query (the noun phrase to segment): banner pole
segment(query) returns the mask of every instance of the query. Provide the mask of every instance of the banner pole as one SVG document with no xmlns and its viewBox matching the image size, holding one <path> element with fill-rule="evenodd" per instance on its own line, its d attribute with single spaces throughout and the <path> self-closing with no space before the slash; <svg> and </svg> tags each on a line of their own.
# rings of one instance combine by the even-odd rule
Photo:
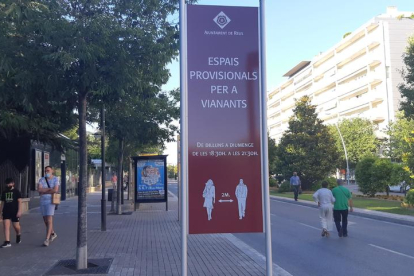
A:
<svg viewBox="0 0 414 276">
<path fill-rule="evenodd" d="M 179 6 L 180 44 L 180 107 L 181 111 L 180 115 L 180 141 L 181 157 L 180 155 L 181 163 L 181 203 L 181 270 L 181 276 L 187 276 L 188 265 L 187 264 L 187 242 L 188 216 L 187 201 L 188 179 L 188 159 L 187 118 L 187 49 L 187 17 L 185 0 L 180 0 Z"/>
<path fill-rule="evenodd" d="M 260 53 L 261 75 L 260 81 L 261 83 L 261 109 L 262 133 L 261 137 L 262 141 L 262 170 L 264 190 L 264 203 L 265 225 L 266 251 L 266 276 L 272 276 L 273 261 L 272 260 L 272 248 L 271 229 L 270 208 L 269 185 L 268 151 L 267 116 L 267 87 L 266 83 L 267 79 L 266 72 L 266 53 L 265 20 L 265 0 L 260 0 L 259 18 L 260 18 L 259 30 L 260 38 Z"/>
</svg>

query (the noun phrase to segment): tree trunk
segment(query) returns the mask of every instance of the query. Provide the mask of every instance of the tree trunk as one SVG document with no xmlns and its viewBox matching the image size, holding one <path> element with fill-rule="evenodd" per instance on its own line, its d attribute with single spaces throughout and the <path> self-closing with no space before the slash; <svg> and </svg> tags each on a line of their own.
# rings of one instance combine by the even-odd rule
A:
<svg viewBox="0 0 414 276">
<path fill-rule="evenodd" d="M 77 269 L 87 269 L 87 214 L 86 197 L 87 175 L 87 148 L 86 125 L 86 115 L 87 103 L 86 94 L 82 93 L 79 93 L 79 102 L 78 106 L 79 118 L 79 166 L 79 174 L 78 197 L 78 213 L 77 236 L 77 244 L 76 261 Z"/>
<path fill-rule="evenodd" d="M 119 141 L 118 163 L 118 168 L 117 187 L 117 214 L 120 215 L 122 214 L 122 210 L 121 199 L 123 191 L 123 185 L 122 181 L 123 171 L 123 149 L 124 143 L 123 138 L 120 138 Z"/>
</svg>

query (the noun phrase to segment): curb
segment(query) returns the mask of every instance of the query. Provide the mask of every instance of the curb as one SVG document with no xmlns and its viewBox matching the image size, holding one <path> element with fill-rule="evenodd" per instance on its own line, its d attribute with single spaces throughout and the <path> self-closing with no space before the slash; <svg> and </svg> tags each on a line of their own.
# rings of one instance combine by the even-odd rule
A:
<svg viewBox="0 0 414 276">
<path fill-rule="evenodd" d="M 370 212 L 378 212 L 376 211 L 369 211 L 370 213 L 366 213 L 366 211 L 359 211 L 362 210 L 358 208 L 354 208 L 354 212 L 350 213 L 349 212 L 349 216 L 354 216 L 367 218 L 372 219 L 394 223 L 403 225 L 412 226 L 414 227 L 414 218 L 412 218 L 408 216 L 407 221 L 406 219 L 393 217 L 386 215 L 372 213 Z M 316 205 L 309 201 L 300 201 L 296 202 L 291 199 L 275 196 L 271 195 L 270 198 L 277 201 L 309 207 L 317 209 L 319 207 Z"/>
</svg>

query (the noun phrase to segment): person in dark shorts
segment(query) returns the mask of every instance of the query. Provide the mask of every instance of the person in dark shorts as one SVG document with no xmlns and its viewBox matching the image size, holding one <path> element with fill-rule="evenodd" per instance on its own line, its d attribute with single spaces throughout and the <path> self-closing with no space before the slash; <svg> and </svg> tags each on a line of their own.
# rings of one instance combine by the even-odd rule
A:
<svg viewBox="0 0 414 276">
<path fill-rule="evenodd" d="M 11 247 L 10 236 L 10 225 L 12 221 L 12 223 L 16 233 L 16 242 L 17 244 L 21 243 L 21 230 L 20 226 L 21 208 L 21 195 L 20 191 L 14 188 L 14 180 L 11 178 L 7 178 L 5 182 L 7 188 L 2 194 L 1 198 L 2 204 L 1 208 L 2 212 L 4 229 L 5 241 L 1 247 L 4 248 Z"/>
</svg>

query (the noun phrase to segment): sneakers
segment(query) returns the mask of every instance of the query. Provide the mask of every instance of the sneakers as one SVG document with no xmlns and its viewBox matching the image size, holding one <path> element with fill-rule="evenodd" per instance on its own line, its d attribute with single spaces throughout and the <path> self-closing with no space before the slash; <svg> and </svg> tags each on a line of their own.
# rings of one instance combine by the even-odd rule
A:
<svg viewBox="0 0 414 276">
<path fill-rule="evenodd" d="M 329 237 L 330 235 L 330 233 L 325 229 L 324 228 L 321 234 L 322 237 L 326 237 L 324 236 Z"/>
<path fill-rule="evenodd" d="M 5 241 L 1 246 L 1 248 L 4 248 L 11 247 L 11 245 L 10 241 Z"/>
<path fill-rule="evenodd" d="M 16 235 L 16 244 L 20 244 L 21 242 L 21 235 Z"/>
<path fill-rule="evenodd" d="M 57 234 L 56 233 L 52 233 L 52 235 L 50 237 L 50 241 L 54 241 L 57 237 Z"/>
<path fill-rule="evenodd" d="M 49 241 L 50 240 L 46 239 L 43 244 L 43 246 L 48 247 L 49 245 Z"/>
</svg>

